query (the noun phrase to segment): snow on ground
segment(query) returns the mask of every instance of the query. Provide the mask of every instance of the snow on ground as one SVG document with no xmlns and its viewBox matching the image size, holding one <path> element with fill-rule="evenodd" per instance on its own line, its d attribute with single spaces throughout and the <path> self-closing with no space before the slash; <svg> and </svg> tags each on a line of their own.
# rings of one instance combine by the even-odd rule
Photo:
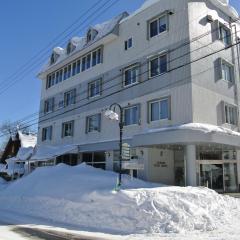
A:
<svg viewBox="0 0 240 240">
<path fill-rule="evenodd" d="M 122 235 L 121 239 L 129 239 L 127 236 L 131 233 L 131 239 L 141 239 L 142 237 L 150 239 L 157 239 L 161 237 L 165 239 L 185 239 L 190 234 L 193 239 L 201 239 L 200 237 L 215 239 L 238 239 L 240 232 L 240 200 L 225 196 L 220 195 L 213 191 L 205 188 L 201 188 L 185 187 L 187 188 L 165 186 L 147 183 L 136 179 L 132 180 L 126 175 L 123 179 L 123 187 L 121 191 L 117 192 L 113 190 L 117 177 L 116 173 L 96 169 L 83 164 L 73 167 L 61 164 L 55 167 L 51 167 L 39 168 L 29 175 L 10 184 L 0 192 L 0 210 L 10 211 L 36 218 L 44 219 L 48 222 L 70 226 L 82 231 L 99 232 L 107 234 Z"/>
</svg>

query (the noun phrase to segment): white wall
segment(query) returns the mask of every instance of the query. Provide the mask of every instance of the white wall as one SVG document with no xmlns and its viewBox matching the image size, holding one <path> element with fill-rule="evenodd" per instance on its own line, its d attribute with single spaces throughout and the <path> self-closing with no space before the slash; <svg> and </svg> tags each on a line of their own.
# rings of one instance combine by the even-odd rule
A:
<svg viewBox="0 0 240 240">
<path fill-rule="evenodd" d="M 165 184 L 172 185 L 174 184 L 174 154 L 173 150 L 168 150 L 153 148 L 149 148 L 148 150 L 147 163 L 148 165 L 146 169 L 147 180 L 153 182 L 157 182 Z"/>
<path fill-rule="evenodd" d="M 236 97 L 239 93 L 239 72 L 237 62 L 235 62 L 236 54 L 232 52 L 231 48 L 217 53 L 191 64 L 191 70 L 192 78 L 193 118 L 194 122 L 208 123 L 216 125 L 222 125 L 223 123 L 222 119 L 223 113 L 220 102 L 225 101 L 230 104 L 239 105 L 239 99 Z M 189 9 L 190 39 L 193 39 L 201 35 L 206 35 L 191 43 L 191 59 L 195 60 L 205 56 L 210 53 L 217 52 L 225 47 L 222 41 L 216 39 L 217 32 L 214 23 L 208 22 L 206 16 L 211 15 L 214 21 L 217 20 L 229 27 L 229 17 L 227 16 L 208 1 L 192 1 L 188 3 Z M 235 75 L 235 84 L 230 84 L 223 80 L 219 79 L 219 65 L 217 62 L 218 58 L 222 58 L 233 64 L 235 63 L 235 68 L 237 71 Z M 237 130 L 237 127 L 226 125 L 224 126 Z M 233 34 L 233 42 L 235 36 Z"/>
</svg>

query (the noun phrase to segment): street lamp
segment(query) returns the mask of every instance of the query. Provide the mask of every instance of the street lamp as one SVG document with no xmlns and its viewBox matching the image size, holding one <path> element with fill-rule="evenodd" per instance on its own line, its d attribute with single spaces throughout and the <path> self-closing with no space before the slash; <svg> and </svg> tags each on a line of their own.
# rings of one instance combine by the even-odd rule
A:
<svg viewBox="0 0 240 240">
<path fill-rule="evenodd" d="M 120 137 L 120 141 L 119 148 L 120 152 L 119 165 L 119 170 L 118 187 L 122 186 L 121 185 L 122 179 L 121 172 L 122 174 L 122 144 L 123 126 L 124 126 L 123 119 L 123 109 L 120 104 L 116 103 L 113 103 L 105 113 L 105 117 L 106 117 L 111 120 L 118 121 L 119 121 Z M 119 115 L 116 111 L 116 108 L 119 108 L 120 116 Z"/>
</svg>

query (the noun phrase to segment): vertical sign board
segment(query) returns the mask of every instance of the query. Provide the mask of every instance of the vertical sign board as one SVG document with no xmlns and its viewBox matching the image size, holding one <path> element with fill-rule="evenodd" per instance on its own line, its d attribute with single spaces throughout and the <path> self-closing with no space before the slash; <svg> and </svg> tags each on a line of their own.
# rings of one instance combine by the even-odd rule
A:
<svg viewBox="0 0 240 240">
<path fill-rule="evenodd" d="M 129 160 L 130 160 L 131 156 L 130 155 L 130 145 L 126 143 L 123 143 L 122 146 L 122 159 Z"/>
</svg>

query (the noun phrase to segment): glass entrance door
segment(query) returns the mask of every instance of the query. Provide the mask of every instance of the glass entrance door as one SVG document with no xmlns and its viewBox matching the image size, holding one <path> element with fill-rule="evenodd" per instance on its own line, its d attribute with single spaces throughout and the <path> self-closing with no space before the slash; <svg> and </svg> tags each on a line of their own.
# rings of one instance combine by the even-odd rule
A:
<svg viewBox="0 0 240 240">
<path fill-rule="evenodd" d="M 237 175 L 237 164 L 235 163 L 224 163 L 224 182 L 225 192 L 236 192 L 238 190 Z"/>
<path fill-rule="evenodd" d="M 201 186 L 204 186 L 212 189 L 218 192 L 222 192 L 224 191 L 223 178 L 223 164 L 201 164 L 200 167 L 200 180 Z"/>
</svg>

